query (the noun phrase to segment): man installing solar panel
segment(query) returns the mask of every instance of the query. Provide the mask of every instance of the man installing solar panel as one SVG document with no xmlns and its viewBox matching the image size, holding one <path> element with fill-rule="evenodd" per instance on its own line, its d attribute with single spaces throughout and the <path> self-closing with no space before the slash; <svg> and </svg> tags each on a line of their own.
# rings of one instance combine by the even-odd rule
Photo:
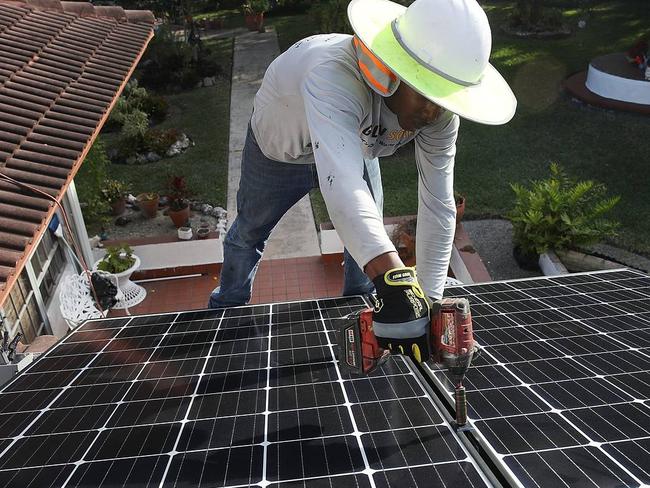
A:
<svg viewBox="0 0 650 488">
<path fill-rule="evenodd" d="M 484 124 L 505 124 L 515 115 L 516 99 L 506 82 L 488 62 L 491 46 L 491 32 L 485 13 L 475 0 L 415 0 L 408 8 L 387 0 L 352 0 L 347 13 L 355 36 L 336 34 L 316 35 L 299 41 L 272 62 L 255 97 L 253 111 L 242 156 L 241 180 L 237 198 L 238 214 L 226 236 L 220 286 L 210 295 L 209 307 L 241 306 L 250 300 L 256 270 L 270 232 L 285 213 L 313 188 L 319 186 L 333 223 L 345 247 L 344 296 L 376 292 L 375 333 L 382 342 L 422 360 L 420 353 L 425 347 L 429 308 L 427 298 L 441 298 L 448 268 L 455 227 L 455 205 L 453 193 L 453 169 L 459 116 Z M 418 232 L 416 245 L 417 269 L 404 266 L 384 228 L 382 216 L 383 196 L 378 158 L 390 155 L 413 139 L 419 178 Z"/>
</svg>

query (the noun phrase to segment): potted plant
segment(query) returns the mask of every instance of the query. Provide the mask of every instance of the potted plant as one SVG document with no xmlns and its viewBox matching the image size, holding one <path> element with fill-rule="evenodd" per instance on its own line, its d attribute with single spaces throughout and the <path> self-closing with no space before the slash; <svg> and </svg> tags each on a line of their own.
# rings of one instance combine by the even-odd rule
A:
<svg viewBox="0 0 650 488">
<path fill-rule="evenodd" d="M 174 176 L 169 180 L 168 187 L 168 191 L 169 205 L 168 214 L 176 227 L 179 228 L 186 225 L 189 220 L 190 214 L 190 207 L 188 198 L 190 194 L 184 177 L 180 176 Z"/>
<path fill-rule="evenodd" d="M 263 24 L 264 18 L 264 13 L 269 10 L 270 4 L 268 0 L 249 0 L 241 6 L 242 7 L 245 17 L 246 24 L 249 30 L 252 31 L 264 32 Z"/>
<path fill-rule="evenodd" d="M 620 197 L 606 197 L 606 189 L 604 185 L 591 181 L 574 181 L 568 177 L 558 164 L 552 163 L 550 167 L 550 178 L 532 182 L 530 190 L 519 184 L 510 184 L 516 196 L 514 209 L 508 214 L 513 226 L 513 255 L 522 268 L 534 270 L 538 269 L 539 256 L 548 251 L 562 251 L 594 243 L 607 236 L 613 236 L 618 223 L 604 218 L 604 214 L 610 211 L 619 201 Z"/>
<path fill-rule="evenodd" d="M 112 208 L 112 215 L 117 216 L 123 214 L 126 208 L 126 196 L 129 191 L 129 186 L 126 184 L 118 180 L 111 179 L 106 181 L 104 188 L 101 191 L 102 195 Z"/>
<path fill-rule="evenodd" d="M 108 247 L 103 258 L 96 262 L 94 268 L 97 270 L 104 271 L 115 275 L 118 281 L 118 289 L 124 289 L 130 277 L 140 266 L 140 260 L 133 252 L 132 248 L 126 244 L 122 244 L 117 246 Z"/>
<path fill-rule="evenodd" d="M 464 216 L 466 199 L 465 196 L 460 193 L 455 191 L 454 195 L 456 207 L 456 223 L 460 222 Z"/>
<path fill-rule="evenodd" d="M 403 221 L 394 228 L 392 235 L 392 240 L 402 261 L 408 264 L 413 263 L 415 256 L 417 218 L 415 217 Z"/>
<path fill-rule="evenodd" d="M 138 206 L 143 213 L 147 218 L 152 218 L 156 217 L 158 208 L 159 201 L 159 197 L 158 193 L 152 192 L 148 192 L 137 195 L 136 200 Z"/>
</svg>

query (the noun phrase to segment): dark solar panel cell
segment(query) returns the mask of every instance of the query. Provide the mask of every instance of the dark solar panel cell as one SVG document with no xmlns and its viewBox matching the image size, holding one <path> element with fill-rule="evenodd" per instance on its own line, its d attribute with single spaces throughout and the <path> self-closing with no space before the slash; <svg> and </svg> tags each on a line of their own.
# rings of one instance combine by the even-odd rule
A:
<svg viewBox="0 0 650 488">
<path fill-rule="evenodd" d="M 269 488 L 354 488 L 369 488 L 371 487 L 369 478 L 365 475 L 359 474 L 361 475 L 339 475 L 331 477 L 312 478 L 308 480 L 287 481 L 278 483 L 273 483 L 269 485 Z"/>
<path fill-rule="evenodd" d="M 593 334 L 600 331 L 578 320 L 573 321 L 568 321 L 536 325 L 530 328 L 531 331 L 541 339 L 547 339 L 562 338 L 576 336 Z"/>
<path fill-rule="evenodd" d="M 478 319 L 485 316 L 490 316 L 499 314 L 499 310 L 495 307 L 487 304 L 480 303 L 475 305 L 471 305 L 471 311 L 474 318 Z"/>
<path fill-rule="evenodd" d="M 511 371 L 520 379 L 526 383 L 541 383 L 591 377 L 597 375 L 581 364 L 581 361 L 563 358 L 558 358 L 549 360 L 540 360 L 509 364 L 506 368 Z"/>
<path fill-rule="evenodd" d="M 328 383 L 320 383 L 312 385 L 305 385 L 280 388 L 272 388 L 269 392 L 269 410 L 274 411 L 291 410 L 344 404 L 345 400 L 338 384 Z"/>
<path fill-rule="evenodd" d="M 601 334 L 593 334 L 589 335 L 579 336 L 548 340 L 547 344 L 552 346 L 563 352 L 567 355 L 580 355 L 614 351 L 623 350 L 628 350 L 630 347 L 619 341 L 613 340 L 613 336 Z"/>
<path fill-rule="evenodd" d="M 635 398 L 641 400 L 650 400 L 650 371 L 640 372 L 640 373 L 616 375 L 608 377 L 608 380 L 613 384 Z"/>
<path fill-rule="evenodd" d="M 152 349 L 157 346 L 160 342 L 162 335 L 151 335 L 147 336 L 127 338 L 119 339 L 121 338 L 114 339 L 106 346 L 105 351 L 124 351 L 136 349 Z"/>
<path fill-rule="evenodd" d="M 161 347 L 166 347 L 174 345 L 188 345 L 200 343 L 212 342 L 215 337 L 215 331 L 202 331 L 198 332 L 194 332 L 174 334 L 170 334 L 161 339 L 159 345 Z"/>
<path fill-rule="evenodd" d="M 639 485 L 616 464 L 612 461 L 599 449 L 592 447 L 577 447 L 566 449 L 524 454 L 506 457 L 504 461 L 525 486 L 533 486 L 541 488 L 555 488 L 568 484 L 573 488 L 616 487 L 635 487 Z"/>
<path fill-rule="evenodd" d="M 131 364 L 123 366 L 112 366 L 86 369 L 76 378 L 72 384 L 76 386 L 107 383 L 116 382 L 124 382 L 132 380 L 136 378 L 142 369 L 142 364 Z"/>
<path fill-rule="evenodd" d="M 60 397 L 53 403 L 52 408 L 62 408 L 76 406 L 83 406 L 116 402 L 120 400 L 132 384 L 128 382 L 123 383 L 108 383 L 100 385 L 96 385 L 73 387 L 65 389 Z"/>
<path fill-rule="evenodd" d="M 441 424 L 443 420 L 431 403 L 429 399 L 423 398 L 411 398 L 399 400 L 392 400 L 377 402 L 369 402 L 362 405 L 353 405 L 354 416 L 357 421 L 357 427 L 362 432 L 367 432 L 383 430 L 390 430 Z"/>
<path fill-rule="evenodd" d="M 248 415 L 243 416 L 219 418 L 208 420 L 191 421 L 185 424 L 177 449 L 181 451 L 221 448 L 232 446 L 259 444 L 264 441 L 264 415 Z"/>
<path fill-rule="evenodd" d="M 164 314 L 160 315 L 141 316 L 132 318 L 128 325 L 131 327 L 158 324 L 164 324 L 167 326 L 176 319 L 177 314 Z"/>
<path fill-rule="evenodd" d="M 470 367 L 464 379 L 463 384 L 468 391 L 489 388 L 498 388 L 519 385 L 521 382 L 516 379 L 504 366 L 489 366 Z M 447 377 L 443 372 L 436 372 L 436 377 L 440 379 L 447 387 L 450 391 L 455 386 L 452 380 Z"/>
<path fill-rule="evenodd" d="M 640 351 L 621 351 L 617 352 L 585 355 L 575 359 L 595 374 L 610 375 L 620 373 L 631 373 L 650 370 L 650 356 L 644 354 Z"/>
<path fill-rule="evenodd" d="M 510 344 L 534 340 L 538 338 L 533 332 L 531 328 L 523 327 L 507 327 L 500 329 L 481 330 L 475 332 L 475 340 L 482 345 L 491 345 Z"/>
<path fill-rule="evenodd" d="M 244 327 L 259 327 L 268 326 L 270 320 L 267 314 L 260 316 L 246 316 L 226 317 L 221 320 L 219 324 L 219 329 L 226 329 Z"/>
<path fill-rule="evenodd" d="M 182 359 L 202 357 L 207 356 L 210 351 L 212 344 L 210 343 L 201 343 L 197 344 L 162 347 L 155 349 L 148 360 L 152 361 L 178 360 Z"/>
<path fill-rule="evenodd" d="M 624 314 L 622 315 L 596 318 L 594 319 L 585 319 L 581 320 L 584 324 L 594 328 L 602 332 L 611 332 L 620 331 L 641 329 L 650 327 L 650 315 L 646 314 L 636 314 L 634 315 Z"/>
<path fill-rule="evenodd" d="M 177 317 L 175 321 L 175 325 L 181 322 L 208 321 L 218 321 L 223 315 L 223 309 L 210 309 L 212 310 L 193 311 L 180 313 Z"/>
<path fill-rule="evenodd" d="M 267 337 L 269 334 L 268 326 L 246 327 L 242 327 L 222 329 L 217 331 L 216 338 L 217 341 L 242 340 L 246 340 L 252 338 Z"/>
<path fill-rule="evenodd" d="M 375 473 L 373 476 L 376 488 L 398 487 L 403 488 L 416 488 L 420 487 L 437 488 L 474 488 L 478 486 L 483 486 L 484 482 L 475 467 L 470 462 L 454 462 L 432 466 L 424 466 L 405 469 L 399 469 Z"/>
<path fill-rule="evenodd" d="M 625 308 L 622 308 L 619 303 L 617 306 L 605 304 L 594 304 L 596 305 L 581 306 L 566 308 L 562 310 L 564 313 L 572 318 L 583 319 L 612 315 L 619 315 L 626 312 Z"/>
<path fill-rule="evenodd" d="M 46 390 L 28 391 L 16 393 L 4 393 L 0 394 L 0 414 L 34 410 L 40 410 L 50 403 L 63 390 L 55 389 Z"/>
<path fill-rule="evenodd" d="M 73 465 L 63 465 L 61 466 L 51 466 L 26 469 L 17 469 L 5 471 L 0 471 L 0 486 L 8 488 L 57 488 L 63 485 L 73 470 Z"/>
<path fill-rule="evenodd" d="M 30 373 L 75 369 L 79 369 L 88 365 L 93 358 L 98 356 L 91 354 L 86 354 L 84 355 L 61 356 L 55 357 L 46 357 L 34 364 L 29 370 Z"/>
<path fill-rule="evenodd" d="M 233 341 L 219 342 L 215 343 L 211 353 L 214 356 L 255 352 L 267 350 L 269 342 L 268 338 L 259 338 L 246 341 Z"/>
<path fill-rule="evenodd" d="M 363 434 L 361 438 L 371 468 L 376 470 L 435 463 L 449 462 L 464 458 L 465 454 L 449 430 L 444 427 L 431 426 L 411 429 L 405 429 L 382 432 Z M 399 446 L 398 450 L 394 446 Z"/>
<path fill-rule="evenodd" d="M 16 413 L 0 414 L 0 438 L 11 438 L 20 435 L 23 431 L 37 416 L 39 412 L 33 411 L 23 413 Z"/>
<path fill-rule="evenodd" d="M 610 404 L 630 401 L 634 399 L 614 386 L 611 382 L 601 378 L 590 378 L 573 381 L 564 381 L 553 383 L 546 383 L 532 386 L 533 390 L 542 397 L 555 408 L 560 409 L 567 409 Z"/>
<path fill-rule="evenodd" d="M 333 360 L 333 355 L 329 346 L 316 346 L 318 347 L 313 347 L 294 349 L 287 349 L 279 351 L 272 351 L 270 365 L 276 367 L 289 365 L 308 364 L 319 362 L 324 362 Z"/>
<path fill-rule="evenodd" d="M 270 305 L 256 305 L 258 306 L 238 307 L 225 309 L 223 316 L 224 318 L 239 317 L 255 317 L 268 316 L 270 312 Z"/>
<path fill-rule="evenodd" d="M 280 335 L 296 334 L 315 333 L 323 330 L 322 329 L 323 325 L 321 320 L 310 320 L 310 321 L 275 323 L 271 324 L 271 334 L 275 336 Z"/>
<path fill-rule="evenodd" d="M 5 389 L 5 391 L 28 391 L 33 390 L 58 388 L 66 385 L 70 383 L 79 372 L 75 370 L 64 370 L 66 371 L 42 372 L 31 374 L 24 374 L 18 378 Z"/>
<path fill-rule="evenodd" d="M 96 436 L 96 432 L 91 431 L 73 433 L 57 434 L 33 437 L 26 437 L 18 439 L 9 451 L 0 460 L 0 469 L 8 469 L 24 467 L 33 467 L 54 464 L 60 464 L 73 463 L 80 460 L 91 443 Z"/>
<path fill-rule="evenodd" d="M 305 334 L 297 334 L 271 337 L 271 348 L 274 350 L 291 349 L 324 345 L 328 345 L 328 337 L 326 333 L 309 333 Z"/>
<path fill-rule="evenodd" d="M 105 340 L 103 341 L 86 342 L 76 343 L 61 343 L 56 346 L 54 350 L 50 352 L 49 357 L 56 356 L 66 356 L 78 354 L 92 354 L 100 352 L 109 342 Z"/>
<path fill-rule="evenodd" d="M 338 380 L 337 370 L 334 363 L 329 362 L 327 363 L 314 363 L 296 366 L 289 366 L 278 368 L 272 368 L 270 371 L 270 387 L 279 387 L 303 384 L 310 384 L 326 382 L 332 382 Z"/>
<path fill-rule="evenodd" d="M 25 435 L 37 435 L 55 433 L 72 432 L 96 429 L 101 428 L 111 414 L 115 410 L 115 405 L 104 405 L 58 409 L 45 411 L 29 429 Z"/>
<path fill-rule="evenodd" d="M 271 481 L 292 480 L 292 479 L 324 476 L 359 471 L 364 469 L 364 464 L 356 438 L 352 436 L 342 436 L 309 440 L 285 442 L 276 444 L 270 444 L 268 452 L 268 465 L 267 478 Z"/>
<path fill-rule="evenodd" d="M 267 383 L 267 374 L 265 369 L 250 370 L 226 373 L 213 374 L 204 376 L 199 384 L 198 393 L 202 394 L 215 393 L 220 393 L 243 390 L 264 388 Z"/>
<path fill-rule="evenodd" d="M 132 319 L 128 318 L 116 318 L 118 319 L 101 320 L 97 320 L 89 321 L 85 323 L 78 328 L 79 331 L 84 331 L 104 329 L 115 328 L 120 328 L 127 324 Z"/>
<path fill-rule="evenodd" d="M 145 336 L 161 336 L 166 333 L 169 329 L 169 324 L 155 324 L 157 325 L 131 326 L 127 327 L 121 330 L 117 336 L 119 338 L 125 338 Z"/>
<path fill-rule="evenodd" d="M 211 488 L 229 486 L 251 486 L 262 480 L 262 464 L 263 448 L 259 446 L 247 446 L 228 449 L 220 449 L 209 451 L 201 451 L 177 454 L 172 458 L 170 468 L 163 484 L 163 488 L 191 487 L 196 488 Z M 211 469 L 205 469 L 206 465 Z"/>
<path fill-rule="evenodd" d="M 189 416 L 190 419 L 208 419 L 216 417 L 245 415 L 263 412 L 266 407 L 266 395 L 264 390 L 248 390 L 244 391 L 220 394 L 198 395 L 194 401 Z"/>
<path fill-rule="evenodd" d="M 269 417 L 268 434 L 268 441 L 274 442 L 322 437 L 340 436 L 354 432 L 347 407 L 325 407 L 319 408 L 286 411 L 271 413 Z"/>
<path fill-rule="evenodd" d="M 167 453 L 171 451 L 180 431 L 180 424 L 165 424 L 109 429 L 102 432 L 97 436 L 97 440 L 85 457 L 88 460 L 96 460 L 129 457 L 133 457 Z"/>
<path fill-rule="evenodd" d="M 562 309 L 564 308 L 589 304 L 594 304 L 600 301 L 587 295 L 574 294 L 576 295 L 568 295 L 549 297 L 545 297 L 540 300 L 547 307 Z"/>
<path fill-rule="evenodd" d="M 536 299 L 525 299 L 516 301 L 506 302 L 490 303 L 489 307 L 493 308 L 498 313 L 504 313 L 508 314 L 518 312 L 536 311 L 543 310 L 547 310 L 551 308 L 550 306 Z"/>
<path fill-rule="evenodd" d="M 169 460 L 169 456 L 153 456 L 147 457 L 85 463 L 79 466 L 66 486 L 72 488 L 85 488 L 89 487 L 101 488 L 126 487 L 130 485 L 139 488 L 151 488 L 158 487 L 160 483 Z"/>
<path fill-rule="evenodd" d="M 503 345 L 492 346 L 486 347 L 486 352 L 495 357 L 500 361 L 504 363 L 512 363 L 526 361 L 532 361 L 542 359 L 550 359 L 564 356 L 565 354 L 552 346 L 550 342 L 529 341 L 525 342 Z"/>
<path fill-rule="evenodd" d="M 377 377 L 360 379 L 345 383 L 345 388 L 350 401 L 357 403 L 372 401 L 414 397 L 423 396 L 422 388 L 414 377 L 410 376 L 390 376 L 388 377 Z"/>
<path fill-rule="evenodd" d="M 650 329 L 645 330 L 640 330 L 609 334 L 609 337 L 622 342 L 631 348 L 650 348 Z"/>
<path fill-rule="evenodd" d="M 480 317 L 472 315 L 473 327 L 475 331 L 493 329 L 499 329 L 507 327 L 512 327 L 517 326 L 523 324 L 518 324 L 504 315 L 491 315 Z"/>
<path fill-rule="evenodd" d="M 120 330 L 118 329 L 102 329 L 98 330 L 80 331 L 75 334 L 69 336 L 62 342 L 67 344 L 71 343 L 91 341 L 96 341 L 107 340 L 112 338 L 116 336 Z"/>
<path fill-rule="evenodd" d="M 150 379 L 170 377 L 186 376 L 200 374 L 206 359 L 203 358 L 190 359 L 170 361 L 152 362 L 145 365 L 137 379 Z"/>
<path fill-rule="evenodd" d="M 199 377 L 180 377 L 176 378 L 171 378 L 152 380 L 139 381 L 135 382 L 125 396 L 123 401 L 131 401 L 157 399 L 176 397 L 189 395 L 193 393 L 199 380 Z"/>
<path fill-rule="evenodd" d="M 541 413 L 539 414 L 514 416 L 509 418 L 498 418 L 479 421 L 475 424 L 498 453 L 503 455 L 583 445 L 590 441 L 576 429 L 564 420 L 560 415 L 553 413 Z"/>
<path fill-rule="evenodd" d="M 604 450 L 611 455 L 634 475 L 638 477 L 643 484 L 650 484 L 650 465 L 648 461 L 650 458 L 650 438 L 645 439 L 633 440 L 613 443 L 604 445 Z"/>
<path fill-rule="evenodd" d="M 215 373 L 253 369 L 258 369 L 266 367 L 268 359 L 268 353 L 265 351 L 261 351 L 247 354 L 241 354 L 225 356 L 211 357 L 208 360 L 205 373 Z"/>
<path fill-rule="evenodd" d="M 607 405 L 591 408 L 577 409 L 565 412 L 566 418 L 588 435 L 592 439 L 598 442 L 624 440 L 629 438 L 650 437 L 650 408 L 644 404 L 634 403 L 624 403 L 626 404 Z"/>
<path fill-rule="evenodd" d="M 473 418 L 487 418 L 536 413 L 550 410 L 549 406 L 529 389 L 524 387 L 509 387 L 496 389 L 476 390 L 467 393 L 469 414 Z"/>
<path fill-rule="evenodd" d="M 221 323 L 221 319 L 207 319 L 203 320 L 186 321 L 182 322 L 177 321 L 173 324 L 171 326 L 168 331 L 170 333 L 179 333 L 201 331 L 216 330 L 220 327 Z"/>
<path fill-rule="evenodd" d="M 120 403 L 117 407 L 114 413 L 108 422 L 106 427 L 119 427 L 149 424 L 174 422 L 183 420 L 189 406 L 191 398 L 189 397 L 155 400 Z"/>
</svg>

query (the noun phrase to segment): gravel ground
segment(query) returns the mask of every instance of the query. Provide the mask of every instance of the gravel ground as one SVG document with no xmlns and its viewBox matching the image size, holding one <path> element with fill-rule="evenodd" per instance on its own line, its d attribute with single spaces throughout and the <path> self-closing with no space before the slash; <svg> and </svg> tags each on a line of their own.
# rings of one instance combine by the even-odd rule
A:
<svg viewBox="0 0 650 488">
<path fill-rule="evenodd" d="M 177 235 L 177 231 L 169 216 L 165 215 L 163 210 L 159 210 L 157 217 L 150 219 L 145 218 L 139 210 L 127 208 L 126 212 L 122 216 L 130 221 L 127 225 L 119 226 L 115 224 L 116 216 L 110 224 L 105 226 L 106 236 L 110 240 L 130 239 L 166 235 Z M 191 227 L 195 233 L 202 221 L 207 221 L 212 232 L 216 229 L 217 221 L 215 217 L 208 216 L 192 211 L 190 218 Z"/>
<path fill-rule="evenodd" d="M 463 225 L 494 281 L 501 280 L 523 278 L 541 275 L 541 272 L 533 272 L 522 270 L 517 264 L 512 255 L 512 226 L 509 221 L 500 219 L 463 221 Z M 645 272 L 650 272 L 650 259 L 640 255 L 629 252 L 607 244 L 598 244 L 589 248 L 592 252 L 602 257 Z"/>
</svg>

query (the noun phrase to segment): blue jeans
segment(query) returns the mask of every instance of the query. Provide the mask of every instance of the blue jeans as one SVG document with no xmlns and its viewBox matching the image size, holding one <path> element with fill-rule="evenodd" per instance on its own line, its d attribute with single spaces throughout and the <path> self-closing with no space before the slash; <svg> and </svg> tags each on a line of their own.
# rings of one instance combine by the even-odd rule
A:
<svg viewBox="0 0 650 488">
<path fill-rule="evenodd" d="M 211 308 L 245 305 L 251 299 L 253 282 L 267 241 L 272 230 L 287 211 L 312 189 L 318 187 L 318 179 L 315 164 L 295 164 L 279 162 L 267 158 L 261 151 L 249 126 L 242 155 L 241 178 L 237 198 L 238 213 L 224 240 L 224 260 L 221 272 L 220 285 L 211 294 L 207 305 Z M 365 294 L 374 291 L 374 286 L 345 249 L 344 252 L 344 278 L 343 295 Z M 383 205 L 383 195 L 378 160 L 366 160 L 364 176 L 381 212 Z"/>
</svg>

